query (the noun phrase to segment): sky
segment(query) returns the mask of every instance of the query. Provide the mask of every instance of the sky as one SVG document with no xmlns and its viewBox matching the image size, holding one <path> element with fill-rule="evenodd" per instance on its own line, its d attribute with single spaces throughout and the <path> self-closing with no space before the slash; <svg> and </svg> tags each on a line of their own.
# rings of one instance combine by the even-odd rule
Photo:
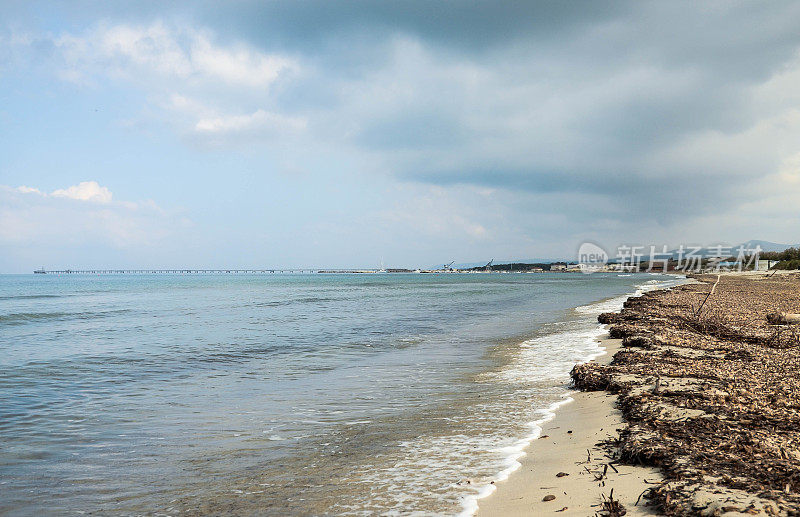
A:
<svg viewBox="0 0 800 517">
<path fill-rule="evenodd" d="M 573 257 L 581 242 L 592 241 L 612 252 L 620 245 L 736 244 L 753 238 L 783 243 L 800 243 L 800 6 L 797 2 L 584 2 L 410 1 L 52 2 L 4 0 L 0 9 L 0 273 L 30 272 L 33 268 L 152 267 L 423 267 L 450 262 Z"/>
</svg>

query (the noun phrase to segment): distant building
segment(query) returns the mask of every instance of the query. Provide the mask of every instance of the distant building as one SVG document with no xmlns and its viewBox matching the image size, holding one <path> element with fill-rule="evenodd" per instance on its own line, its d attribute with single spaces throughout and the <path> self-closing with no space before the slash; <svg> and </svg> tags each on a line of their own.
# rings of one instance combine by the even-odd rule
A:
<svg viewBox="0 0 800 517">
<path fill-rule="evenodd" d="M 777 261 L 765 259 L 760 259 L 755 262 L 754 269 L 758 271 L 768 271 Z"/>
<path fill-rule="evenodd" d="M 554 264 L 550 264 L 550 271 L 566 271 L 567 267 L 567 265 L 563 263 L 552 263 Z"/>
<path fill-rule="evenodd" d="M 638 264 L 620 263 L 609 263 L 606 268 L 606 269 L 610 271 L 625 272 L 638 272 L 639 268 Z"/>
</svg>

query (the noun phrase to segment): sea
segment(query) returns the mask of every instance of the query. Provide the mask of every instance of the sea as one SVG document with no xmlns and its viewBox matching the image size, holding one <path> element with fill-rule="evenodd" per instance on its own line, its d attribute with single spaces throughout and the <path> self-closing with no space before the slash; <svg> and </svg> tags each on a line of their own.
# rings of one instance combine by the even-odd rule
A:
<svg viewBox="0 0 800 517">
<path fill-rule="evenodd" d="M 605 332 L 595 319 L 600 312 L 618 310 L 628 295 L 675 285 L 683 280 L 667 275 L 599 273 L 277 274 L 0 275 L 0 514 L 19 516 L 62 515 L 472 515 L 486 496 L 517 468 L 524 450 L 560 405 L 570 402 L 570 368 L 605 353 L 597 339 Z"/>
</svg>

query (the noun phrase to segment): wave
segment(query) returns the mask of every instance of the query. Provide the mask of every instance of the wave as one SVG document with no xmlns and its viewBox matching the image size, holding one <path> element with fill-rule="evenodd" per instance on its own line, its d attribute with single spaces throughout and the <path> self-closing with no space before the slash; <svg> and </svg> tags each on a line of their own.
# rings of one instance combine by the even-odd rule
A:
<svg viewBox="0 0 800 517">
<path fill-rule="evenodd" d="M 20 325 L 28 323 L 51 320 L 72 319 L 88 319 L 101 318 L 128 312 L 130 312 L 130 309 L 115 310 L 99 312 L 32 312 L 4 314 L 0 315 L 0 324 L 11 325 Z"/>
<path fill-rule="evenodd" d="M 36 299 L 40 299 L 61 298 L 69 295 L 40 294 L 42 295 L 12 295 L 0 296 L 0 300 L 21 300 Z"/>
<path fill-rule="evenodd" d="M 345 300 L 348 298 L 340 297 L 319 297 L 313 296 L 311 297 L 306 297 L 283 300 L 275 300 L 255 302 L 245 305 L 245 307 L 251 306 L 254 307 L 273 307 L 286 306 L 296 304 L 323 303 L 321 302 L 340 301 Z"/>
<path fill-rule="evenodd" d="M 464 498 L 462 502 L 462 510 L 457 517 L 471 517 L 478 511 L 479 507 L 478 501 L 494 493 L 497 488 L 496 483 L 507 480 L 512 473 L 519 469 L 522 465 L 519 459 L 526 455 L 525 450 L 530 444 L 541 436 L 544 424 L 554 419 L 558 408 L 575 400 L 566 394 L 563 399 L 537 411 L 542 417 L 530 423 L 532 431 L 529 435 L 521 439 L 516 444 L 504 448 L 508 453 L 504 463 L 508 466 L 498 473 L 491 482 L 480 488 L 476 494 Z"/>
<path fill-rule="evenodd" d="M 13 324 L 25 324 L 23 323 L 45 320 L 59 319 L 69 317 L 73 315 L 73 313 L 59 312 L 49 312 L 43 313 L 34 312 L 30 313 L 15 313 L 0 315 L 0 323 L 12 325 Z"/>
</svg>

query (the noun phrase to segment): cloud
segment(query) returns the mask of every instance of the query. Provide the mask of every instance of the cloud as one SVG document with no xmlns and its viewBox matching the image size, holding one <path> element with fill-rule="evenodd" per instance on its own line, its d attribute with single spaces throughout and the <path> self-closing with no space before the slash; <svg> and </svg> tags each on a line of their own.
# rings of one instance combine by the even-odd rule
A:
<svg viewBox="0 0 800 517">
<path fill-rule="evenodd" d="M 800 40 L 786 19 L 799 20 L 797 9 L 780 7 L 768 13 L 752 13 L 746 8 L 703 9 L 686 14 L 645 2 L 638 8 L 625 9 L 615 20 L 585 24 L 585 30 L 558 41 L 536 33 L 494 45 L 479 53 L 450 41 L 445 47 L 415 34 L 394 35 L 382 62 L 359 76 L 347 77 L 338 88 L 343 94 L 329 124 L 355 152 L 371 158 L 374 169 L 390 171 L 398 177 L 442 186 L 473 185 L 544 194 L 595 195 L 598 205 L 620 207 L 619 216 L 639 220 L 679 219 L 684 222 L 711 212 L 730 211 L 749 199 L 742 195 L 795 154 L 800 128 L 796 122 L 800 99 L 790 92 L 798 91 Z M 681 40 L 671 41 L 662 25 L 675 29 L 688 23 L 690 27 L 709 26 L 709 30 L 683 31 Z M 770 29 L 757 37 L 748 29 L 753 14 Z M 591 220 L 594 210 L 576 208 L 570 217 Z M 608 230 L 621 233 L 625 220 L 617 220 Z"/>
<path fill-rule="evenodd" d="M 160 126 L 165 121 L 182 134 L 191 135 L 196 143 L 207 137 L 215 146 L 224 132 L 233 136 L 245 133 L 266 136 L 301 130 L 306 126 L 302 116 L 281 113 L 273 98 L 283 82 L 301 73 L 301 66 L 295 58 L 276 52 L 265 52 L 239 41 L 221 43 L 211 30 L 157 20 L 147 24 L 101 22 L 82 32 L 47 35 L 15 34 L 7 39 L 11 48 L 8 53 L 17 55 L 17 64 L 46 63 L 60 79 L 87 89 L 133 89 L 145 93 L 146 105 L 139 104 L 139 113 L 124 121 L 128 127 L 140 125 L 143 120 Z"/>
<path fill-rule="evenodd" d="M 92 202 L 102 204 L 107 204 L 111 203 L 113 195 L 106 187 L 102 187 L 95 181 L 84 181 L 77 185 L 71 186 L 65 189 L 58 189 L 49 194 L 54 197 L 59 197 Z M 39 192 L 36 188 L 31 190 Z"/>
<path fill-rule="evenodd" d="M 260 52 L 244 44 L 224 46 L 215 43 L 209 32 L 186 27 L 181 28 L 169 27 L 160 21 L 149 25 L 139 26 L 123 24 L 113 25 L 101 25 L 83 34 L 76 35 L 65 34 L 53 39 L 54 46 L 63 59 L 64 67 L 62 73 L 71 79 L 102 74 L 131 80 L 146 81 L 156 77 L 193 83 L 214 82 L 245 88 L 267 88 L 275 82 L 279 76 L 296 66 L 292 60 L 283 56 Z"/>
<path fill-rule="evenodd" d="M 57 189 L 49 194 L 41 191 L 40 189 L 26 186 L 21 186 L 14 188 L 0 185 L 5 191 L 15 191 L 24 194 L 35 194 L 43 197 L 64 198 L 101 204 L 109 204 L 112 202 L 113 194 L 108 188 L 100 185 L 95 181 L 84 181 L 77 184 L 61 189 Z M 130 205 L 130 202 L 123 203 Z"/>
<path fill-rule="evenodd" d="M 269 113 L 260 109 L 250 114 L 226 116 L 200 119 L 195 126 L 195 130 L 200 133 L 210 134 L 229 133 L 236 133 L 266 130 L 279 133 L 290 132 L 301 130 L 306 127 L 306 122 L 301 118 L 286 117 Z"/>
<path fill-rule="evenodd" d="M 355 168 L 366 178 L 381 174 L 401 187 L 415 185 L 402 204 L 375 215 L 377 220 L 439 234 L 447 228 L 467 241 L 545 238 L 562 240 L 586 233 L 596 237 L 635 235 L 644 220 L 653 234 L 718 233 L 725 220 L 750 220 L 748 232 L 773 224 L 778 215 L 752 199 L 780 200 L 777 211 L 793 222 L 792 208 L 800 202 L 797 143 L 800 137 L 800 4 L 776 2 L 766 9 L 740 3 L 666 3 L 655 1 L 613 2 L 602 7 L 560 2 L 497 3 L 482 1 L 436 5 L 425 2 L 311 2 L 240 2 L 235 8 L 199 2 L 191 9 L 157 9 L 137 15 L 144 23 L 114 22 L 131 14 L 106 11 L 106 20 L 59 36 L 15 37 L 13 45 L 39 48 L 62 77 L 86 87 L 138 92 L 132 104 L 149 123 L 168 126 L 198 149 L 245 146 L 267 150 L 268 163 L 288 163 L 308 172 L 307 181 Z M 482 188 L 504 202 L 489 202 L 468 192 Z M 473 209 L 471 205 L 491 207 L 492 217 Z"/>
<path fill-rule="evenodd" d="M 115 248 L 126 249 L 153 245 L 172 235 L 173 231 L 190 223 L 185 218 L 166 212 L 150 200 L 142 202 L 112 201 L 112 192 L 93 181 L 86 181 L 63 189 L 57 189 L 48 195 L 37 188 L 22 186 L 16 188 L 0 185 L 0 245 L 46 245 L 58 250 L 59 246 L 103 243 Z"/>
<path fill-rule="evenodd" d="M 33 193 L 41 195 L 45 195 L 38 189 L 25 186 L 20 186 L 16 188 L 16 190 L 22 193 Z"/>
<path fill-rule="evenodd" d="M 450 192 L 441 187 L 420 185 L 413 187 L 409 186 L 402 191 L 394 192 L 397 199 L 394 205 L 378 212 L 372 216 L 377 223 L 386 225 L 392 235 L 397 235 L 398 229 L 436 239 L 459 240 L 457 239 L 484 240 L 492 238 L 481 220 L 487 218 L 480 211 L 463 206 L 460 202 L 465 197 L 478 198 L 482 197 L 480 193 L 472 189 L 461 189 L 460 193 Z"/>
</svg>

